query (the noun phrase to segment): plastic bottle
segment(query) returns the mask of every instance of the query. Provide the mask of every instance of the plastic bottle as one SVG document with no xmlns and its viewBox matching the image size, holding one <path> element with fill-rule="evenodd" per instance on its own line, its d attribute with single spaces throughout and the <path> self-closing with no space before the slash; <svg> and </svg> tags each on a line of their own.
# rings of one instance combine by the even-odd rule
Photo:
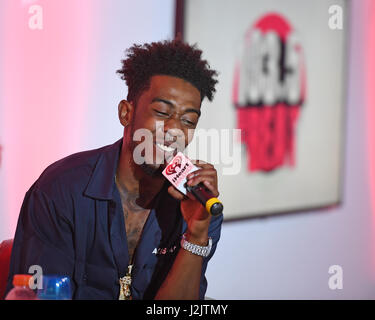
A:
<svg viewBox="0 0 375 320">
<path fill-rule="evenodd" d="M 71 300 L 72 298 L 70 278 L 66 276 L 43 275 L 42 279 L 43 283 L 42 288 L 38 290 L 37 297 L 40 300 Z"/>
<path fill-rule="evenodd" d="M 7 295 L 5 299 L 6 300 L 34 300 L 36 299 L 36 295 L 33 290 L 29 288 L 29 282 L 32 276 L 31 275 L 21 274 L 16 274 L 13 278 L 13 284 L 14 288 L 11 289 Z"/>
</svg>

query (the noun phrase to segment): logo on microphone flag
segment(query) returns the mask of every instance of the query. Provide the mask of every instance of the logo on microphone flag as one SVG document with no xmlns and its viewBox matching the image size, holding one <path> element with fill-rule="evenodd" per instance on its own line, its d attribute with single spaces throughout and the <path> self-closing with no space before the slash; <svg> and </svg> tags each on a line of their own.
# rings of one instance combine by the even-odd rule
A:
<svg viewBox="0 0 375 320">
<path fill-rule="evenodd" d="M 174 158 L 170 162 L 163 171 L 162 173 L 171 183 L 173 185 L 181 192 L 186 195 L 187 194 L 186 189 L 183 185 L 187 182 L 186 176 L 191 172 L 198 170 L 198 169 L 182 152 L 178 152 Z"/>
<path fill-rule="evenodd" d="M 306 75 L 304 58 L 302 48 L 297 37 L 296 32 L 286 18 L 277 13 L 268 13 L 255 22 L 245 34 L 244 48 L 241 57 L 237 62 L 235 67 L 232 96 L 232 100 L 237 112 L 237 126 L 241 131 L 241 142 L 245 144 L 247 153 L 247 169 L 252 172 L 259 171 L 272 171 L 285 166 L 295 166 L 295 143 L 296 127 L 300 112 L 306 96 Z"/>
<path fill-rule="evenodd" d="M 165 171 L 167 175 L 171 175 L 175 173 L 177 173 L 176 168 L 181 168 L 182 158 L 181 156 L 177 155 L 176 156 L 170 164 L 166 167 Z"/>
</svg>

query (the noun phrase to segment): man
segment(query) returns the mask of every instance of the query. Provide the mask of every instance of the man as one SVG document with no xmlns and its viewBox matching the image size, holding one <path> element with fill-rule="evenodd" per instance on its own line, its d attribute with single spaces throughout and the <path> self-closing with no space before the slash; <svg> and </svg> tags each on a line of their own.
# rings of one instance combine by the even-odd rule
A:
<svg viewBox="0 0 375 320">
<path fill-rule="evenodd" d="M 118 113 L 120 122 L 124 127 L 123 138 L 109 146 L 72 155 L 54 163 L 47 168 L 26 194 L 19 218 L 13 246 L 7 292 L 10 288 L 13 274 L 26 273 L 31 265 L 40 265 L 44 274 L 65 275 L 72 279 L 73 299 L 203 299 L 207 288 L 205 273 L 208 261 L 212 257 L 220 236 L 222 216 L 215 218 L 210 216 L 202 205 L 190 194 L 185 196 L 167 182 L 161 173 L 166 164 L 156 160 L 170 158 L 189 143 L 200 116 L 201 101 L 206 97 L 212 101 L 217 75 L 201 57 L 201 51 L 178 40 L 132 46 L 128 51 L 128 55 L 119 71 L 128 86 L 128 98 L 119 102 Z M 212 165 L 197 160 L 198 170 L 188 176 L 188 184 L 192 186 L 203 183 L 215 196 L 219 196 L 216 170 Z M 152 139 L 134 139 L 139 130 L 149 131 Z M 207 249 L 206 256 L 197 255 L 194 250 L 198 245 Z M 137 155 L 137 150 L 145 149 Z"/>
</svg>

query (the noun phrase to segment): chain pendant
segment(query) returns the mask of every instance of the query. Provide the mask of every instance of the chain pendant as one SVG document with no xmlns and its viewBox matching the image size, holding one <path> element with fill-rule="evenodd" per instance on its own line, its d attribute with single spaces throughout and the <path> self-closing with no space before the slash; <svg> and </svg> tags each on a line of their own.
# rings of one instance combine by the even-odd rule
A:
<svg viewBox="0 0 375 320">
<path fill-rule="evenodd" d="M 132 280 L 131 275 L 133 265 L 129 265 L 128 268 L 128 273 L 123 277 L 119 279 L 120 287 L 120 291 L 119 300 L 130 300 L 132 299 L 131 294 L 131 284 Z"/>
</svg>

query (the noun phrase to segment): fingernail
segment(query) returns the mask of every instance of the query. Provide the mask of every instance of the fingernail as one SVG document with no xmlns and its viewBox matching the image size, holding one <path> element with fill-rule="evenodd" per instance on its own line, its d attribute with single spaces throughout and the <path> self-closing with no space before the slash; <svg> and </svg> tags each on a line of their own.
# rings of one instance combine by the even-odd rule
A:
<svg viewBox="0 0 375 320">
<path fill-rule="evenodd" d="M 193 173 L 192 173 L 188 175 L 187 178 L 187 179 L 191 179 L 194 178 L 195 174 Z"/>
</svg>

